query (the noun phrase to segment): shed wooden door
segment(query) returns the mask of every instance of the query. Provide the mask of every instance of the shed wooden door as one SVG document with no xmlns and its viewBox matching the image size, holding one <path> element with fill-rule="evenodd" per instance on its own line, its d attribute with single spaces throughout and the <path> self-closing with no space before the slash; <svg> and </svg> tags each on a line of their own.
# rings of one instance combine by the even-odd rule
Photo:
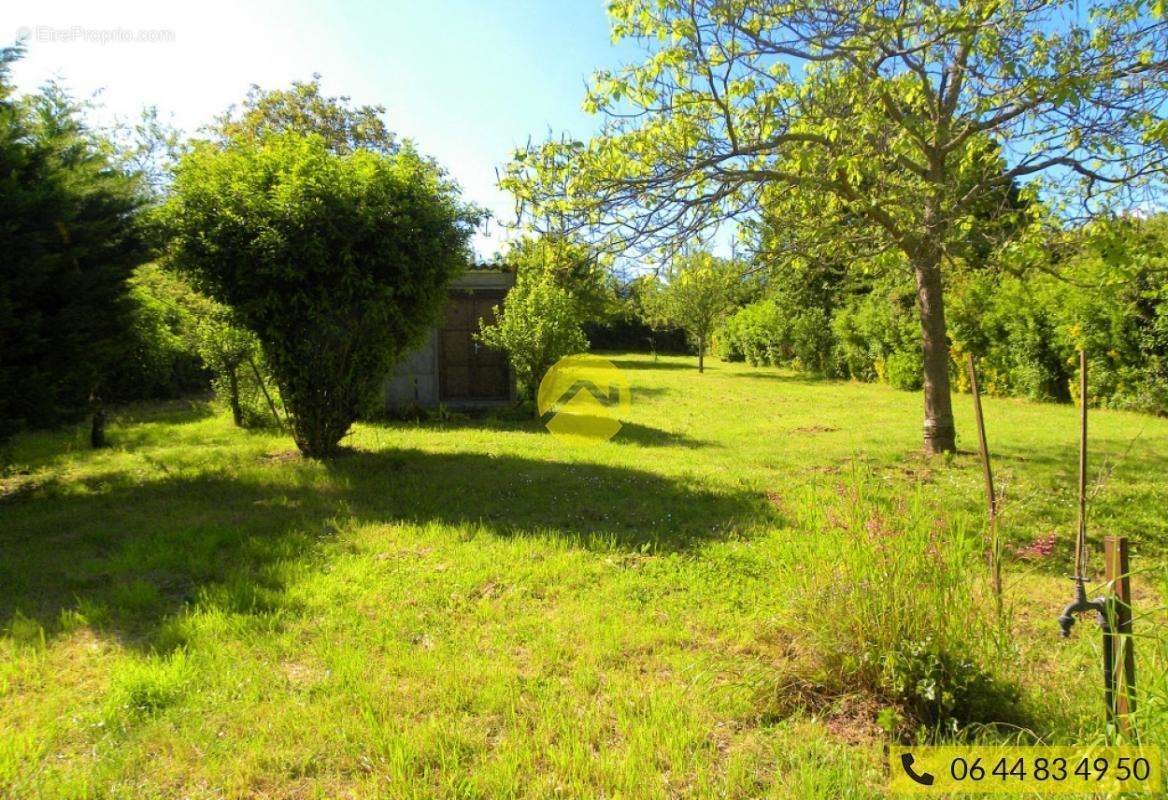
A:
<svg viewBox="0 0 1168 800">
<path fill-rule="evenodd" d="M 458 293 L 452 294 L 447 303 L 444 322 L 440 335 L 440 399 L 444 401 L 506 400 L 510 398 L 509 370 L 505 356 L 502 352 L 486 347 L 475 340 L 474 336 L 480 329 L 480 321 L 494 322 L 493 307 L 502 303 L 503 292 L 479 292 L 472 294 Z"/>
</svg>

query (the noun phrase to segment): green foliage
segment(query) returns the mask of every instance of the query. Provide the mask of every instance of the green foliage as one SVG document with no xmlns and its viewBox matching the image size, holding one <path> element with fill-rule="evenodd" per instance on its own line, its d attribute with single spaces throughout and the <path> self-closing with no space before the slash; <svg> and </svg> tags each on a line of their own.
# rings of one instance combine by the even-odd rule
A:
<svg viewBox="0 0 1168 800">
<path fill-rule="evenodd" d="M 912 296 L 901 290 L 884 286 L 853 299 L 837 312 L 831 323 L 836 345 L 836 356 L 845 375 L 861 380 L 883 380 L 900 389 L 920 389 L 923 378 L 921 359 L 919 318 Z"/>
<path fill-rule="evenodd" d="M 174 165 L 188 146 L 180 130 L 161 117 L 156 106 L 146 106 L 134 123 L 125 122 L 117 124 L 108 134 L 108 145 L 111 158 L 115 159 L 125 171 L 138 176 L 144 192 L 152 203 L 162 201 L 171 181 Z"/>
<path fill-rule="evenodd" d="M 724 321 L 715 335 L 715 347 L 720 357 L 728 361 L 745 361 L 753 366 L 768 365 L 778 365 L 784 362 L 783 346 L 788 327 L 776 301 L 770 298 L 741 308 Z"/>
<path fill-rule="evenodd" d="M 746 356 L 741 345 L 741 335 L 737 329 L 736 320 L 738 312 L 734 313 L 723 322 L 714 332 L 712 342 L 713 353 L 721 360 L 727 362 L 742 362 L 746 360 Z"/>
<path fill-rule="evenodd" d="M 820 308 L 803 308 L 796 305 L 790 296 L 778 295 L 745 306 L 726 319 L 714 337 L 720 355 L 726 360 L 745 360 L 752 365 L 788 366 L 834 377 L 833 340 L 827 314 Z"/>
<path fill-rule="evenodd" d="M 923 376 L 922 359 L 919 350 L 908 349 L 892 350 L 884 360 L 883 367 L 884 376 L 889 384 L 894 388 L 905 390 L 919 390 L 923 383 Z"/>
<path fill-rule="evenodd" d="M 906 711 L 906 716 L 928 729 L 956 732 L 968 724 L 1007 720 L 1017 715 L 1015 707 L 1019 699 L 1017 688 L 997 682 L 989 670 L 972 659 L 968 651 L 974 649 L 968 644 L 955 652 L 943 648 L 930 638 L 920 639 L 906 638 L 893 650 L 884 655 L 879 679 L 881 688 Z"/>
<path fill-rule="evenodd" d="M 480 214 L 460 201 L 457 189 L 434 164 L 406 146 L 393 156 L 362 150 L 339 156 L 322 136 L 286 134 L 199 144 L 180 162 L 166 216 L 174 236 L 170 257 L 211 298 L 231 308 L 235 319 L 256 335 L 291 416 L 293 435 L 303 453 L 318 458 L 333 454 L 352 422 L 368 406 L 391 367 L 424 333 L 443 301 L 448 282 L 466 263 L 468 241 Z"/>
<path fill-rule="evenodd" d="M 139 267 L 129 281 L 132 322 L 124 360 L 115 366 L 110 381 L 110 399 L 121 401 L 176 398 L 211 387 L 221 403 L 231 410 L 236 424 L 245 428 L 278 424 L 279 393 L 266 367 L 258 338 L 234 322 L 228 308 L 198 293 L 183 278 L 152 262 Z"/>
<path fill-rule="evenodd" d="M 587 245 L 570 237 L 547 234 L 525 236 L 511 243 L 503 259 L 504 265 L 519 276 L 546 274 L 571 297 L 576 307 L 576 317 L 582 323 L 602 321 L 616 312 L 615 286 L 609 268 L 609 261 Z"/>
<path fill-rule="evenodd" d="M 128 281 L 129 291 L 131 327 L 128 333 L 125 358 L 114 365 L 111 373 L 109 399 L 121 401 L 176 398 L 188 393 L 205 390 L 207 383 L 206 363 L 194 347 L 189 335 L 193 323 L 192 308 L 196 295 L 188 284 L 155 263 L 147 263 L 137 268 Z"/>
<path fill-rule="evenodd" d="M 598 322 L 585 323 L 584 330 L 592 348 L 599 351 L 633 351 L 666 354 L 690 354 L 691 349 L 683 330 L 676 328 L 653 328 L 626 302 L 622 301 L 617 312 Z"/>
<path fill-rule="evenodd" d="M 593 348 L 597 350 L 648 350 L 654 353 L 684 354 L 691 351 L 685 331 L 677 326 L 652 325 L 648 322 L 644 301 L 655 280 L 654 275 L 641 275 L 613 287 L 613 298 L 610 304 L 610 311 L 603 318 L 585 323 L 585 332 Z"/>
<path fill-rule="evenodd" d="M 1053 256 L 1047 251 L 1031 254 L 1018 274 L 999 269 L 967 276 L 954 285 L 951 317 L 956 357 L 968 352 L 974 354 L 987 393 L 1067 401 L 1077 390 L 1077 349 L 1087 349 L 1092 403 L 1168 415 L 1168 246 L 1168 217 L 1161 215 L 1145 219 L 1132 218 L 1073 232 L 1057 264 L 1050 263 Z"/>
<path fill-rule="evenodd" d="M 279 403 L 278 391 L 267 370 L 259 340 L 252 332 L 235 323 L 230 309 L 205 297 L 195 296 L 196 301 L 187 337 L 203 362 L 213 373 L 212 386 L 218 399 L 231 411 L 234 423 L 240 427 L 256 427 L 278 425 L 282 422 L 273 407 Z"/>
<path fill-rule="evenodd" d="M 742 282 L 742 266 L 733 261 L 716 257 L 708 253 L 697 252 L 681 256 L 671 262 L 661 279 L 644 283 L 641 288 L 640 300 L 646 320 L 653 327 L 679 327 L 685 330 L 691 342 L 697 349 L 700 371 L 704 370 L 704 357 L 717 324 L 730 309 Z"/>
<path fill-rule="evenodd" d="M 1068 402 L 1077 391 L 1077 349 L 1087 348 L 1093 404 L 1168 415 L 1168 215 L 1147 218 L 1130 218 L 1061 233 L 1044 231 L 1041 245 L 996 252 L 984 265 L 965 264 L 951 271 L 946 314 L 952 343 L 950 367 L 955 387 L 969 389 L 964 357 L 970 352 L 976 357 L 983 394 Z M 745 359 L 751 363 L 809 368 L 807 359 L 797 354 L 801 319 L 810 354 L 816 341 L 832 350 L 826 373 L 867 381 L 881 380 L 901 389 L 919 389 L 922 377 L 918 314 L 912 290 L 900 271 L 873 267 L 868 285 L 843 275 L 816 287 L 809 279 L 822 271 L 801 269 L 777 273 L 767 300 L 744 307 L 726 319 L 715 340 L 723 360 Z M 821 325 L 823 308 L 830 309 L 829 324 Z"/>
<path fill-rule="evenodd" d="M 1024 279 L 995 272 L 982 272 L 962 277 L 952 288 L 949 316 L 954 348 L 953 374 L 959 387 L 969 389 L 963 362 L 965 352 L 976 355 L 981 391 L 991 394 L 1020 396 L 1038 400 L 1068 400 L 1074 349 L 1066 350 L 1066 339 L 1058 334 L 1058 311 L 1051 306 L 1049 292 L 1051 279 Z"/>
<path fill-rule="evenodd" d="M 133 322 L 127 282 L 135 266 L 147 259 L 148 249 L 137 215 L 143 201 L 138 179 L 118 169 L 109 159 L 104 144 L 83 123 L 80 106 L 55 84 L 21 100 L 14 97 L 8 68 L 21 54 L 19 49 L 0 49 L 0 221 L 0 433 L 0 441 L 22 426 L 47 426 L 78 418 L 101 397 L 113 390 L 110 380 L 113 367 L 124 360 Z"/>
<path fill-rule="evenodd" d="M 302 135 L 313 134 L 321 136 L 330 151 L 344 156 L 363 149 L 391 156 L 399 151 L 400 145 L 383 120 L 384 107 L 364 105 L 354 107 L 347 96 L 332 97 L 322 94 L 319 75 L 314 75 L 311 81 L 295 81 L 289 90 L 265 90 L 253 83 L 240 110 L 232 109 L 218 120 L 218 133 L 226 141 L 236 140 L 255 143 L 269 136 L 293 133 Z"/>
<path fill-rule="evenodd" d="M 580 305 L 570 292 L 548 271 L 529 270 L 519 274 L 515 286 L 509 291 L 502 308 L 495 308 L 496 321 L 490 324 L 484 320 L 478 338 L 486 345 L 506 352 L 514 370 L 522 392 L 534 401 L 539 384 L 548 370 L 564 356 L 587 351 L 588 342 L 581 328 Z"/>
<path fill-rule="evenodd" d="M 979 262 L 1031 220 L 1038 198 L 1059 214 L 1072 204 L 1094 215 L 1138 208 L 1147 202 L 1146 188 L 1164 189 L 1163 144 L 1168 126 L 1168 20 L 1139 0 L 1054 0 L 1032 3 L 844 2 L 837 0 L 776 4 L 767 0 L 615 0 L 608 5 L 614 38 L 644 45 L 640 62 L 596 73 L 587 90 L 585 109 L 606 116 L 599 134 L 585 142 L 566 137 L 519 149 L 500 182 L 532 217 L 555 218 L 613 248 L 679 249 L 730 219 L 755 220 L 771 215 L 794 232 L 777 236 L 779 245 L 815 255 L 898 252 L 916 278 L 921 314 L 922 369 L 927 371 L 925 445 L 932 452 L 955 450 L 944 295 L 948 270 L 955 261 Z M 902 386 L 912 382 L 907 356 L 898 356 L 891 371 Z"/>
<path fill-rule="evenodd" d="M 1069 282 L 1059 284 L 1045 279 L 1049 311 L 1057 321 L 1055 347 L 1069 365 L 1074 360 L 1073 348 L 1084 347 L 1088 353 L 1091 388 L 1095 401 L 1111 407 L 1168 414 L 1168 215 L 1161 214 L 1149 219 L 1126 219 L 1091 231 L 1090 241 L 1067 271 Z"/>
</svg>

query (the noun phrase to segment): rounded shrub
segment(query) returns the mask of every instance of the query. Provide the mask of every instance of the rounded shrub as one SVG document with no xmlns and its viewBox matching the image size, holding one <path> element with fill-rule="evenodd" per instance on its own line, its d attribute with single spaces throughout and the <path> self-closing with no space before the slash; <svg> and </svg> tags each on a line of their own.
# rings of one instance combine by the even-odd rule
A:
<svg viewBox="0 0 1168 800">
<path fill-rule="evenodd" d="M 208 296 L 230 308 L 234 319 L 257 336 L 290 415 L 293 435 L 302 453 L 314 457 L 329 456 L 374 395 L 390 368 L 421 338 L 439 310 L 448 282 L 468 263 L 467 245 L 480 214 L 460 201 L 457 189 L 432 162 L 406 147 L 391 155 L 364 150 L 339 155 L 318 135 L 283 134 L 197 145 L 179 164 L 166 216 L 174 237 L 170 257 Z"/>
</svg>

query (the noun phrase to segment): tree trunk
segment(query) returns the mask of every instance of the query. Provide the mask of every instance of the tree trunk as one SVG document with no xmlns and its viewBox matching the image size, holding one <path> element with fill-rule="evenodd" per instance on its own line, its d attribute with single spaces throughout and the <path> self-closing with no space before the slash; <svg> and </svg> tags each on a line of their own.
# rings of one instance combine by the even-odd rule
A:
<svg viewBox="0 0 1168 800">
<path fill-rule="evenodd" d="M 229 394 L 229 401 L 235 426 L 239 427 L 243 427 L 243 416 L 239 394 L 239 384 L 236 365 L 228 368 Z"/>
<path fill-rule="evenodd" d="M 698 345 L 698 361 L 699 373 L 704 373 L 705 336 L 699 336 Z"/>
<path fill-rule="evenodd" d="M 940 251 L 926 244 L 913 260 L 917 289 L 923 339 L 923 371 L 925 416 L 924 427 L 924 449 L 930 453 L 955 452 L 955 429 L 952 411 L 949 375 L 949 352 L 944 309 Z"/>
<path fill-rule="evenodd" d="M 93 449 L 103 448 L 107 446 L 107 440 L 105 435 L 106 417 L 103 404 L 100 398 L 95 397 L 91 397 L 90 401 L 92 410 L 90 436 L 90 444 Z"/>
</svg>

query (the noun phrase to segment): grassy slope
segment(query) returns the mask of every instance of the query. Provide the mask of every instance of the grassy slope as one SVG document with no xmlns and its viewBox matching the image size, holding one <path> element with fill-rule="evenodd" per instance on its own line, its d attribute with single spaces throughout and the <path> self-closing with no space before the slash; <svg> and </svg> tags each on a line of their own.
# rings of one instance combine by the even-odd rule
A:
<svg viewBox="0 0 1168 800">
<path fill-rule="evenodd" d="M 695 796 L 877 796 L 883 781 L 879 736 L 866 709 L 814 705 L 793 714 L 783 664 L 801 657 L 782 633 L 792 623 L 790 589 L 800 568 L 788 541 L 836 535 L 805 510 L 832 503 L 858 463 L 888 489 L 976 526 L 982 512 L 980 471 L 968 452 L 946 463 L 919 457 L 920 397 L 879 386 L 817 382 L 779 371 L 716 363 L 699 376 L 686 359 L 623 356 L 635 397 L 629 423 L 613 443 L 568 449 L 529 422 L 484 421 L 358 426 L 350 443 L 360 451 L 329 466 L 282 457 L 291 443 L 282 435 L 241 432 L 200 404 L 127 414 L 110 432 L 115 448 L 93 454 L 70 432 L 20 440 L 15 458 L 25 471 L 6 477 L 0 530 L 0 797 Z M 1052 558 L 1008 570 L 1016 649 L 1047 738 L 1070 740 L 1096 729 L 1095 636 L 1058 643 L 1054 618 L 1066 598 L 1076 450 L 1073 408 L 989 399 L 986 414 L 1007 506 L 1004 528 L 1020 544 L 1055 531 L 1064 536 Z M 1094 504 L 1092 531 L 1126 533 L 1137 541 L 1136 565 L 1163 565 L 1168 499 L 1168 420 L 1101 411 L 1091 417 L 1095 466 L 1110 463 Z M 958 398 L 960 445 L 975 446 L 968 398 Z"/>
</svg>

